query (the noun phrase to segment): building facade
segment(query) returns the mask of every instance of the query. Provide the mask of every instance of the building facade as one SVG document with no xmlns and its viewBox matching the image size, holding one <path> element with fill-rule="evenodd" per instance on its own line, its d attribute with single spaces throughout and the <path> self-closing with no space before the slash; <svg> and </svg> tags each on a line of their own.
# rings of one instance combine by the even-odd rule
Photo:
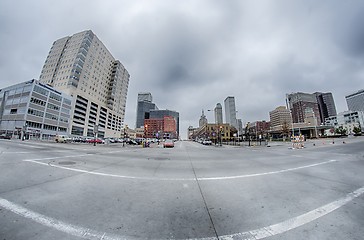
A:
<svg viewBox="0 0 364 240">
<path fill-rule="evenodd" d="M 234 134 L 237 134 L 236 129 L 229 124 L 226 123 L 222 124 L 212 124 L 206 123 L 206 124 L 193 131 L 190 136 L 190 139 L 196 140 L 197 139 L 207 139 L 211 140 L 215 143 L 217 143 L 221 141 L 226 142 L 230 141 L 235 139 Z"/>
<path fill-rule="evenodd" d="M 152 101 L 153 98 L 152 97 L 151 93 L 147 92 L 149 93 L 138 93 L 137 105 L 136 128 L 140 128 L 144 126 L 144 120 L 150 118 L 150 111 L 153 110 L 157 110 L 158 108 Z"/>
<path fill-rule="evenodd" d="M 353 127 L 357 127 L 361 128 L 361 132 L 364 132 L 364 111 L 346 111 L 340 113 L 336 116 L 332 116 L 328 118 L 325 119 L 325 125 L 331 126 L 335 128 L 342 127 L 347 130 L 348 135 L 353 133 Z"/>
<path fill-rule="evenodd" d="M 278 107 L 272 111 L 269 112 L 270 120 L 270 126 L 271 130 L 276 131 L 280 131 L 284 129 L 282 128 L 290 128 L 291 125 L 292 127 L 292 120 L 290 111 L 284 106 L 280 106 Z"/>
<path fill-rule="evenodd" d="M 215 123 L 218 124 L 222 124 L 223 122 L 223 116 L 222 105 L 219 103 L 218 102 L 214 110 L 215 118 Z"/>
<path fill-rule="evenodd" d="M 202 112 L 201 116 L 199 120 L 199 127 L 201 127 L 208 123 L 208 121 L 206 115 L 204 114 L 204 110 L 202 110 Z"/>
<path fill-rule="evenodd" d="M 335 116 L 337 115 L 336 108 L 334 100 L 332 93 L 326 93 L 316 92 L 313 94 L 315 94 L 318 104 L 320 116 L 321 123 L 324 123 L 326 118 L 330 117 L 331 116 Z"/>
<path fill-rule="evenodd" d="M 166 121 L 164 122 L 169 121 L 170 117 L 172 117 L 174 121 L 174 125 L 176 129 L 170 130 L 168 131 L 171 132 L 177 132 L 174 134 L 174 138 L 178 139 L 179 137 L 179 113 L 175 111 L 166 109 L 167 110 L 161 110 L 157 109 L 155 110 L 150 110 L 150 119 L 164 119 L 165 117 L 169 117 L 168 118 L 164 120 Z"/>
<path fill-rule="evenodd" d="M 291 111 L 293 123 L 305 123 L 306 113 L 310 113 L 313 112 L 316 119 L 317 126 L 321 124 L 320 112 L 316 96 L 313 94 L 298 92 L 296 93 L 292 93 L 287 95 L 288 104 Z"/>
<path fill-rule="evenodd" d="M 146 119 L 144 128 L 145 132 L 145 138 L 170 139 L 176 139 L 178 138 L 177 129 L 177 125 L 174 117 L 170 116 L 165 116 L 162 118 L 154 118 Z"/>
<path fill-rule="evenodd" d="M 152 103 L 153 102 L 142 101 L 138 101 L 137 106 L 137 111 L 136 124 L 136 128 L 140 128 L 144 126 L 144 122 L 145 120 L 150 118 L 150 113 L 152 110 L 156 110 L 157 108 L 156 104 Z"/>
<path fill-rule="evenodd" d="M 237 129 L 238 129 L 237 122 L 236 114 L 235 99 L 233 96 L 228 96 L 224 101 L 225 111 L 225 115 L 226 123 L 227 123 L 233 126 Z"/>
<path fill-rule="evenodd" d="M 349 112 L 350 111 L 364 111 L 364 89 L 363 89 L 351 94 L 345 96 Z"/>
<path fill-rule="evenodd" d="M 268 133 L 270 130 L 270 122 L 264 121 L 254 121 L 256 122 L 249 123 L 248 126 L 248 131 L 249 135 L 256 139 L 264 139 L 267 137 Z"/>
<path fill-rule="evenodd" d="M 121 137 L 125 115 L 126 101 L 130 75 L 123 65 L 119 61 L 115 59 L 104 45 L 91 30 L 87 30 L 73 35 L 56 40 L 53 44 L 45 61 L 40 77 L 40 82 L 48 85 L 73 97 L 74 99 L 70 121 L 70 132 L 72 135 L 93 136 L 93 129 L 97 125 L 99 137 Z"/>
<path fill-rule="evenodd" d="M 72 97 L 58 91 L 34 79 L 29 81 L 11 86 L 0 90 L 0 133 L 10 135 L 14 138 L 23 138 L 21 137 L 37 139 L 53 139 L 57 135 L 67 135 L 69 131 L 70 118 L 71 114 Z"/>
<path fill-rule="evenodd" d="M 138 102 L 153 102 L 153 98 L 151 93 L 149 92 L 140 92 L 142 93 L 138 93 Z"/>
</svg>

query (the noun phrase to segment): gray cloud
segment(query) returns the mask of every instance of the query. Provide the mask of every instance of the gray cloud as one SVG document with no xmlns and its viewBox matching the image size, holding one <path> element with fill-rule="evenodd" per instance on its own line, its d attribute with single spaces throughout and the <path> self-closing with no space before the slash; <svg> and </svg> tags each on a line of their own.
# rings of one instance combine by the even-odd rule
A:
<svg viewBox="0 0 364 240">
<path fill-rule="evenodd" d="M 363 48 L 364 31 L 362 27 L 364 3 L 359 1 L 252 1 L 223 1 L 219 0 L 205 1 L 168 1 L 164 0 L 150 1 L 143 0 L 131 1 L 75 1 L 67 0 L 60 2 L 40 0 L 35 1 L 3 0 L 0 4 L 0 69 L 1 75 L 0 88 L 33 78 L 38 78 L 43 64 L 53 40 L 90 28 L 107 47 L 114 57 L 120 60 L 131 74 L 127 104 L 126 121 L 129 125 L 134 126 L 137 93 L 143 91 L 151 91 L 158 107 L 178 110 L 181 116 L 181 130 L 185 132 L 188 125 L 196 126 L 202 109 L 210 109 L 230 95 L 235 96 L 238 114 L 244 121 L 269 120 L 268 112 L 280 105 L 284 105 L 285 94 L 296 91 L 314 92 L 319 91 L 331 91 L 334 95 L 338 111 L 344 111 L 346 107 L 344 96 L 364 87 Z M 205 111 L 209 120 L 213 121 L 213 113 Z"/>
</svg>

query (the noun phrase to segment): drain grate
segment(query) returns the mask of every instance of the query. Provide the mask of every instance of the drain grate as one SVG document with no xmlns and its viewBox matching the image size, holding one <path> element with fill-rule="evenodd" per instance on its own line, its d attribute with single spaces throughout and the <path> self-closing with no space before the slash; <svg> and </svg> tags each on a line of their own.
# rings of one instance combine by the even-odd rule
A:
<svg viewBox="0 0 364 240">
<path fill-rule="evenodd" d="M 73 165 L 77 163 L 73 161 L 72 161 L 62 161 L 57 164 L 62 165 Z"/>
</svg>

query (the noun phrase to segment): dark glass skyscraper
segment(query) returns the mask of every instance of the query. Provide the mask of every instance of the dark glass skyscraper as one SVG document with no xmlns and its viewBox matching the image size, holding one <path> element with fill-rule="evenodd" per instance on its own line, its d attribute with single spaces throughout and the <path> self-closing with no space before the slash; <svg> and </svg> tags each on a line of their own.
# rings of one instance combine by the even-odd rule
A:
<svg viewBox="0 0 364 240">
<path fill-rule="evenodd" d="M 324 123 L 326 118 L 337 115 L 336 110 L 335 104 L 332 93 L 325 93 L 318 92 L 314 93 L 316 96 L 319 108 L 320 115 L 321 121 L 322 122 Z"/>
<path fill-rule="evenodd" d="M 156 110 L 158 109 L 156 105 L 157 104 L 152 103 L 152 97 L 151 93 L 139 93 L 138 96 L 137 109 L 136 128 L 140 128 L 144 126 L 144 120 L 150 118 L 150 111 L 152 110 Z"/>
</svg>

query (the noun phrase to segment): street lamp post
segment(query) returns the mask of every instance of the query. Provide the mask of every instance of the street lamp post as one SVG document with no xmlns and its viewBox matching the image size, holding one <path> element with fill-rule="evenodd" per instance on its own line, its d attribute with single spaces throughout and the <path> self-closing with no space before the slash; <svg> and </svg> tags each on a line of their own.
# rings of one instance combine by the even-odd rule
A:
<svg viewBox="0 0 364 240">
<path fill-rule="evenodd" d="M 94 146 L 96 146 L 96 136 L 98 132 L 98 125 L 96 124 L 95 123 L 93 131 L 94 135 Z"/>
<path fill-rule="evenodd" d="M 223 128 L 220 124 L 220 132 L 219 130 L 220 138 L 220 146 L 222 146 L 222 130 Z"/>
<path fill-rule="evenodd" d="M 146 143 L 147 134 L 148 126 L 149 125 L 145 124 L 144 129 L 144 138 L 143 147 L 146 147 L 147 146 Z"/>
</svg>

